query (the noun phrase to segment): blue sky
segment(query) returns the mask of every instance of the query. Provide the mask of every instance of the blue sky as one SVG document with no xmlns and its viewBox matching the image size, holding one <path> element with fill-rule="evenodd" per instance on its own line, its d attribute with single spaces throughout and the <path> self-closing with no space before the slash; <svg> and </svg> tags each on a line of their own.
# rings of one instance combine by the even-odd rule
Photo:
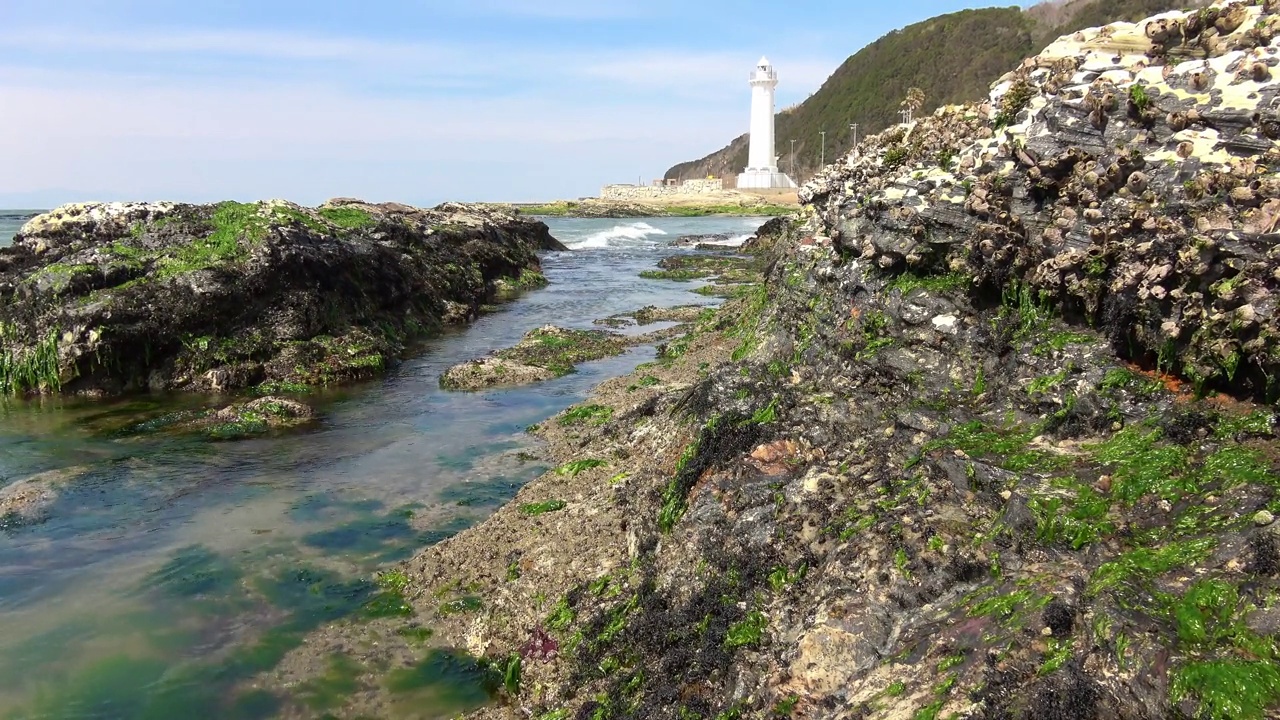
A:
<svg viewBox="0 0 1280 720">
<path fill-rule="evenodd" d="M 283 0 L 158 1 L 154 0 L 0 0 L 0 206 L 41 206 L 82 199 L 242 200 L 281 197 L 312 205 L 337 195 L 428 204 L 449 200 L 538 200 L 595 195 L 601 184 L 659 177 L 669 165 L 711 152 L 747 129 L 749 95 L 746 76 L 759 55 L 767 54 L 780 72 L 779 108 L 804 100 L 849 55 L 888 31 L 944 12 L 993 4 L 958 0 L 759 2 L 748 0 L 614 2 L 610 0 Z"/>
</svg>

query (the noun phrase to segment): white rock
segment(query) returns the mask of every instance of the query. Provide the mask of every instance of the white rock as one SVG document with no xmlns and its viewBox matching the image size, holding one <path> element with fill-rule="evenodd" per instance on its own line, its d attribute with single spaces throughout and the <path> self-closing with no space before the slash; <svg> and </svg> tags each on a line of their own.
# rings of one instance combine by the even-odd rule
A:
<svg viewBox="0 0 1280 720">
<path fill-rule="evenodd" d="M 941 315 L 933 318 L 932 323 L 938 331 L 950 334 L 955 334 L 957 330 L 958 318 L 953 315 Z"/>
</svg>

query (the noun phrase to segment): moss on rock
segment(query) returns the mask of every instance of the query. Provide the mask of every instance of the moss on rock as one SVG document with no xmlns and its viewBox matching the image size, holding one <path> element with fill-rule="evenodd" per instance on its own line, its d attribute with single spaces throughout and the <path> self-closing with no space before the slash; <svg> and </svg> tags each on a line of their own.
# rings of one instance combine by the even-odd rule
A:
<svg viewBox="0 0 1280 720">
<path fill-rule="evenodd" d="M 469 361 L 449 368 L 441 377 L 441 386 L 450 389 L 465 389 L 472 390 L 508 384 L 524 384 L 563 376 L 574 371 L 574 367 L 580 363 L 620 354 L 626 349 L 627 343 L 619 336 L 601 331 L 576 330 L 547 325 L 529 332 L 517 345 L 499 351 L 492 357 Z"/>
<path fill-rule="evenodd" d="M 97 203 L 68 205 L 32 219 L 0 255 L 0 394 L 73 393 L 108 395 L 143 389 L 223 391 L 264 384 L 325 385 L 373 376 L 392 365 L 413 339 L 476 317 L 481 308 L 543 283 L 537 251 L 563 248 L 541 223 L 486 207 L 448 204 L 431 209 L 339 199 L 313 209 L 281 201 L 203 205 L 164 203 Z"/>
</svg>

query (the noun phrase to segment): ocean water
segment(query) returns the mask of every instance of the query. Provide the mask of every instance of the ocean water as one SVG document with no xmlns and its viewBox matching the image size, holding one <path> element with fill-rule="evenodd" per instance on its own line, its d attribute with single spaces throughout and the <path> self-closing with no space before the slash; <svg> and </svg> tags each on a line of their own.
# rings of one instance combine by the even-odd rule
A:
<svg viewBox="0 0 1280 720">
<path fill-rule="evenodd" d="M 27 220 L 43 211 L 38 210 L 16 209 L 0 209 L 0 247 L 5 247 L 10 245 L 13 237 Z"/>
<path fill-rule="evenodd" d="M 320 716 L 315 693 L 303 687 L 290 699 L 247 687 L 247 679 L 271 666 L 310 629 L 359 610 L 374 589 L 369 581 L 376 571 L 479 521 L 547 468 L 523 429 L 584 398 L 592 386 L 654 357 L 651 347 L 581 366 L 574 374 L 547 383 L 475 393 L 449 393 L 438 389 L 439 374 L 452 364 L 512 344 L 526 331 L 549 322 L 585 329 L 593 319 L 645 306 L 716 302 L 689 292 L 696 284 L 641 279 L 681 234 L 722 233 L 744 239 L 762 222 L 758 219 L 718 218 L 611 220 L 552 218 L 552 233 L 574 250 L 546 254 L 543 267 L 552 285 L 527 294 L 465 329 L 431 341 L 382 379 L 309 396 L 323 418 L 313 430 L 232 443 L 120 433 L 120 429 L 183 407 L 206 406 L 227 398 L 138 396 L 108 402 L 50 399 L 0 404 L 0 488 L 44 472 L 54 497 L 42 521 L 25 526 L 0 517 L 0 718 L 272 718 L 288 703 L 303 701 Z M 477 688 L 445 688 L 432 703 L 414 705 L 414 717 L 448 717 L 485 700 Z"/>
</svg>

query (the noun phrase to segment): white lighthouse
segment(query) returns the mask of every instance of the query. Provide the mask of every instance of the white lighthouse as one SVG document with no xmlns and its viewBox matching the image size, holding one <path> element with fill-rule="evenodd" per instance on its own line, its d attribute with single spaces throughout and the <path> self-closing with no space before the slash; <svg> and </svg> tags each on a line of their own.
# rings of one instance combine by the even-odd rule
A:
<svg viewBox="0 0 1280 720">
<path fill-rule="evenodd" d="M 796 188 L 795 183 L 786 175 L 778 171 L 777 158 L 774 154 L 775 90 L 778 83 L 777 74 L 766 57 L 762 57 L 750 76 L 749 83 L 752 89 L 752 97 L 748 165 L 743 173 L 738 175 L 737 188 L 745 189 Z"/>
</svg>

